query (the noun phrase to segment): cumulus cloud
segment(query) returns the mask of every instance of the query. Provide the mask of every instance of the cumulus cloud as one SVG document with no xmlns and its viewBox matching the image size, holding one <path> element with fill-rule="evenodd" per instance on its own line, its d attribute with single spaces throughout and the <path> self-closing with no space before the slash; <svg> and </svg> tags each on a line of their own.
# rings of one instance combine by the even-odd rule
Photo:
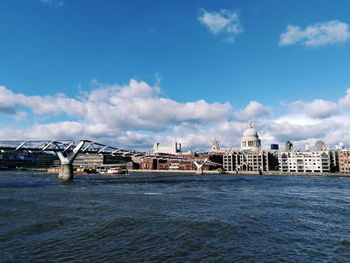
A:
<svg viewBox="0 0 350 263">
<path fill-rule="evenodd" d="M 242 110 L 238 111 L 239 112 L 234 113 L 234 117 L 239 120 L 246 120 L 251 118 L 256 119 L 262 117 L 271 115 L 271 107 L 267 106 L 264 105 L 256 101 L 250 101 L 248 105 Z"/>
<path fill-rule="evenodd" d="M 68 98 L 64 95 L 60 94 L 53 96 L 26 96 L 23 94 L 16 94 L 9 90 L 4 86 L 0 86 L 0 105 L 7 108 L 12 109 L 13 113 L 17 112 L 16 111 L 16 106 L 19 105 L 24 106 L 29 108 L 36 114 L 42 115 L 43 114 L 53 114 L 57 115 L 63 113 L 65 113 L 70 116 L 77 116 L 85 114 L 84 105 L 80 102 L 74 99 Z"/>
<path fill-rule="evenodd" d="M 44 138 L 67 138 L 84 137 L 103 138 L 116 137 L 125 142 L 143 138 L 142 131 L 155 132 L 165 132 L 173 127 L 183 125 L 194 126 L 198 125 L 202 127 L 213 125 L 220 120 L 225 120 L 230 116 L 232 109 L 231 103 L 208 103 L 203 100 L 181 103 L 161 96 L 160 87 L 153 87 L 142 81 L 132 80 L 126 85 L 112 85 L 100 84 L 90 92 L 85 92 L 81 98 L 70 98 L 62 94 L 47 96 L 29 96 L 15 93 L 5 87 L 0 86 L 0 114 L 7 114 L 17 118 L 29 115 L 38 119 L 43 118 L 48 122 L 52 121 L 52 117 L 69 118 L 73 121 L 55 122 L 44 124 L 39 123 L 22 132 L 22 136 L 33 139 Z M 139 137 L 130 133 L 136 131 L 141 131 Z M 17 137 L 19 133 L 12 133 L 11 138 Z M 123 137 L 117 137 L 120 133 Z M 130 136 L 129 140 L 125 138 Z"/>
<path fill-rule="evenodd" d="M 5 88 L 4 86 L 0 86 L 0 114 L 7 114 L 12 115 L 16 113 L 16 104 L 13 102 L 12 97 L 13 93 Z"/>
<path fill-rule="evenodd" d="M 184 103 L 180 103 L 170 99 L 159 96 L 159 88 L 150 86 L 144 82 L 138 82 L 132 79 L 127 86 L 107 86 L 96 89 L 80 100 L 75 98 L 69 98 L 61 94 L 53 96 L 26 96 L 22 94 L 15 94 L 4 87 L 0 87 L 0 102 L 5 101 L 3 113 L 6 109 L 11 110 L 15 113 L 16 104 L 26 107 L 37 115 L 55 115 L 66 114 L 67 116 L 80 118 L 90 123 L 108 123 L 109 126 L 125 129 L 160 131 L 166 129 L 168 125 L 173 125 L 185 122 L 195 123 L 210 124 L 214 122 L 218 119 L 225 119 L 231 109 L 230 103 L 214 103 L 210 104 L 202 100 Z"/>
<path fill-rule="evenodd" d="M 338 103 L 340 107 L 349 107 L 350 105 L 350 89 L 349 87 L 346 91 L 346 95 L 342 98 L 340 99 Z"/>
<path fill-rule="evenodd" d="M 291 105 L 295 111 L 299 113 L 303 112 L 309 117 L 317 119 L 329 118 L 330 117 L 338 114 L 339 112 L 339 107 L 337 103 L 332 102 L 320 99 L 317 99 L 313 101 L 308 103 L 307 102 L 299 101 L 293 102 Z"/>
<path fill-rule="evenodd" d="M 276 107 L 272 108 L 256 101 L 251 101 L 242 109 L 233 110 L 231 103 L 211 103 L 201 100 L 181 103 L 163 96 L 159 86 L 150 86 L 145 82 L 132 80 L 126 85 L 112 85 L 95 82 L 93 89 L 78 98 L 67 97 L 63 94 L 40 96 L 28 96 L 24 94 L 16 93 L 0 85 L 0 115 L 7 115 L 6 119 L 25 120 L 25 122 L 12 124 L 8 121 L 1 123 L 0 136 L 1 140 L 12 139 L 71 139 L 84 138 L 91 139 L 126 149 L 149 150 L 154 142 L 165 143 L 175 141 L 181 142 L 185 150 L 190 148 L 194 150 L 209 150 L 211 141 L 215 137 L 219 139 L 222 148 L 239 148 L 242 132 L 246 129 L 248 118 L 252 119 L 262 141 L 264 147 L 268 148 L 271 143 L 283 144 L 286 140 L 291 140 L 296 147 L 302 147 L 306 143 L 312 144 L 319 139 L 324 139 L 327 144 L 333 145 L 342 141 L 350 143 L 350 120 L 348 110 L 350 103 L 350 88 L 345 95 L 336 102 L 319 99 L 311 101 L 296 101 L 282 105 L 278 117 L 273 111 Z"/>
<path fill-rule="evenodd" d="M 286 31 L 280 36 L 280 40 L 279 45 L 284 46 L 296 44 L 304 45 L 309 47 L 313 47 L 346 42 L 350 37 L 349 24 L 345 23 L 338 20 L 327 21 L 329 22 L 318 23 L 308 26 L 304 29 L 302 29 L 298 26 L 288 25 Z"/>
<path fill-rule="evenodd" d="M 204 150 L 208 151 L 211 146 L 211 142 L 213 138 L 217 138 L 219 140 L 221 149 L 235 148 L 239 147 L 242 133 L 247 127 L 247 121 L 242 122 L 233 120 L 227 121 L 220 122 L 216 125 L 207 129 L 199 129 L 193 132 L 189 133 L 185 131 L 181 134 L 177 132 L 176 137 L 183 145 L 194 150 Z"/>
<path fill-rule="evenodd" d="M 61 0 L 38 0 L 38 1 L 51 7 L 55 7 L 57 8 L 63 6 L 64 2 Z"/>
<path fill-rule="evenodd" d="M 317 138 L 324 137 L 328 130 L 321 126 L 320 123 L 316 124 L 315 123 L 309 124 L 310 123 L 299 124 L 291 123 L 287 121 L 283 122 L 275 123 L 277 122 L 266 123 L 269 133 L 273 134 L 272 138 L 279 142 L 287 141 L 288 140 L 295 141 L 306 140 L 312 138 Z"/>
<path fill-rule="evenodd" d="M 203 8 L 201 8 L 198 17 L 199 22 L 206 27 L 212 34 L 217 35 L 223 35 L 225 40 L 229 42 L 234 43 L 237 35 L 243 32 L 243 29 L 240 22 L 239 14 L 231 10 L 226 9 L 222 9 L 217 12 L 209 12 Z"/>
</svg>

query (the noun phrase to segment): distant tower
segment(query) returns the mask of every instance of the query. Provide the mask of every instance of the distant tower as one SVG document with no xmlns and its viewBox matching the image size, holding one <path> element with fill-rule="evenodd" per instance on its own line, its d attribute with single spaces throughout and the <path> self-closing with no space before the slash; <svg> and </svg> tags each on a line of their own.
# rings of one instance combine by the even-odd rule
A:
<svg viewBox="0 0 350 263">
<path fill-rule="evenodd" d="M 325 141 L 319 140 L 317 142 L 316 140 L 315 146 L 315 150 L 318 151 L 322 151 L 327 150 L 327 148 L 324 142 Z"/>
<path fill-rule="evenodd" d="M 336 150 L 342 151 L 343 149 L 344 151 L 344 144 L 345 143 L 341 142 L 337 145 L 336 146 Z"/>
<path fill-rule="evenodd" d="M 217 138 L 214 138 L 212 141 L 212 146 L 211 150 L 212 152 L 216 152 L 220 150 L 220 148 L 219 143 Z"/>
<path fill-rule="evenodd" d="M 305 146 L 305 151 L 310 151 L 310 148 L 308 143 L 306 143 Z"/>
<path fill-rule="evenodd" d="M 285 151 L 292 151 L 293 147 L 293 146 L 292 142 L 288 141 L 286 141 L 285 144 Z"/>
</svg>

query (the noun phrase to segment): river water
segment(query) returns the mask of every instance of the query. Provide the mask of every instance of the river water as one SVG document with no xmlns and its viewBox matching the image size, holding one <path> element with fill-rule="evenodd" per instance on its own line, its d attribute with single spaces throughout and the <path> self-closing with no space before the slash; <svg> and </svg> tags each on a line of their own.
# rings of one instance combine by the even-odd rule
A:
<svg viewBox="0 0 350 263">
<path fill-rule="evenodd" d="M 60 183 L 55 176 L 32 172 L 16 172 L 0 171 L 0 262 L 7 262 L 350 262 L 350 178 L 266 176 L 219 175 L 135 174 L 124 176 L 78 175 L 73 183 Z"/>
</svg>

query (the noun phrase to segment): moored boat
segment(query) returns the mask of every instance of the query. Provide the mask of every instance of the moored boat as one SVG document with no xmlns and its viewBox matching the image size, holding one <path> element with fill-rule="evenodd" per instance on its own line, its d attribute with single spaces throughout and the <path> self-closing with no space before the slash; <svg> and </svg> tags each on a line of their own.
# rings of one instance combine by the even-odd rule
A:
<svg viewBox="0 0 350 263">
<path fill-rule="evenodd" d="M 108 174 L 127 174 L 128 172 L 129 171 L 125 168 L 121 167 L 111 167 L 107 169 L 105 173 Z"/>
</svg>

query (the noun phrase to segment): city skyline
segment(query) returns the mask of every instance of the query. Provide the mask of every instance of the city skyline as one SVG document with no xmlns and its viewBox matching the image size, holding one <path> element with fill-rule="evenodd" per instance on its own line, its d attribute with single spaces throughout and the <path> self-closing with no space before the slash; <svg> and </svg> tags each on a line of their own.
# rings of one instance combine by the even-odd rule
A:
<svg viewBox="0 0 350 263">
<path fill-rule="evenodd" d="M 155 142 L 164 143 L 175 140 L 194 150 L 207 150 L 213 138 L 218 138 L 223 148 L 238 147 L 250 117 L 261 138 L 263 149 L 274 143 L 282 144 L 288 139 L 298 148 L 308 143 L 312 145 L 321 138 L 330 147 L 340 142 L 350 146 L 350 84 L 349 78 L 350 44 L 349 16 L 346 11 L 350 2 L 337 0 L 335 5 L 325 1 L 296 2 L 292 1 L 248 1 L 190 1 L 154 1 L 147 3 L 140 1 L 102 1 L 34 0 L 26 1 L 14 0 L 0 2 L 0 29 L 3 39 L 0 44 L 0 99 L 1 139 L 64 139 L 85 138 L 105 142 L 112 145 L 140 149 L 150 149 Z"/>
</svg>

